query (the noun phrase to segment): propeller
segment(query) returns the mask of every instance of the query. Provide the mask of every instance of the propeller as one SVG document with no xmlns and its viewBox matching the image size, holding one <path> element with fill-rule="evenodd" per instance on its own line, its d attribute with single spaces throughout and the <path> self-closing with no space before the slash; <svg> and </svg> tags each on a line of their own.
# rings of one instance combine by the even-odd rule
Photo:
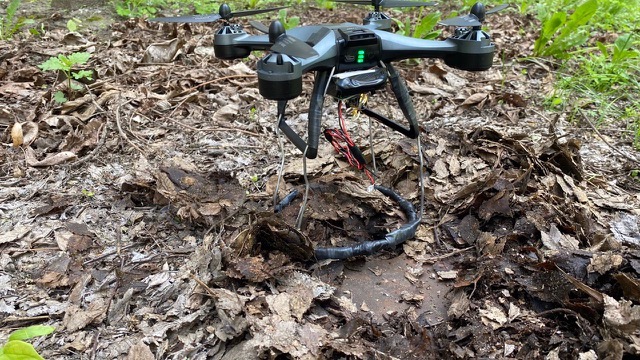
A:
<svg viewBox="0 0 640 360">
<path fill-rule="evenodd" d="M 352 4 L 361 5 L 372 5 L 375 7 L 375 11 L 379 13 L 380 7 L 392 8 L 409 7 L 434 6 L 437 4 L 434 2 L 422 2 L 406 0 L 334 0 L 337 2 Z"/>
<path fill-rule="evenodd" d="M 492 8 L 488 10 L 486 9 L 484 4 L 480 3 L 475 3 L 472 7 L 469 14 L 443 20 L 438 23 L 445 26 L 468 27 L 480 27 L 485 19 L 486 15 L 494 13 L 502 10 L 508 7 L 508 4 L 503 4 Z"/>
<path fill-rule="evenodd" d="M 287 34 L 282 23 L 277 20 L 271 23 L 268 29 L 269 41 L 274 44 L 270 49 L 271 51 L 291 56 L 305 59 L 311 57 L 319 55 L 317 51 L 311 46 L 305 42 Z"/>
<path fill-rule="evenodd" d="M 254 20 L 249 20 L 250 25 L 255 29 L 262 33 L 267 34 L 269 33 L 269 29 L 266 25 L 261 22 Z"/>
<path fill-rule="evenodd" d="M 218 14 L 197 15 L 193 15 L 170 17 L 161 17 L 149 19 L 149 21 L 175 23 L 201 23 L 214 22 L 222 19 L 227 21 L 234 17 L 240 17 L 253 15 L 275 11 L 286 8 L 286 6 L 261 9 L 248 10 L 232 12 L 228 4 L 221 4 Z"/>
</svg>

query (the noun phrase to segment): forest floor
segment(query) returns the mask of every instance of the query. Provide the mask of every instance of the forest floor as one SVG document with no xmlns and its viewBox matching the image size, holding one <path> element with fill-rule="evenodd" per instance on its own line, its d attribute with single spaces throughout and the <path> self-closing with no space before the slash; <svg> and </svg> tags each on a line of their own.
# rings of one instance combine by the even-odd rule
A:
<svg viewBox="0 0 640 360">
<path fill-rule="evenodd" d="M 46 359 L 419 359 L 438 358 L 621 359 L 624 354 L 640 354 L 640 182 L 629 175 L 640 155 L 614 126 L 596 131 L 588 120 L 569 123 L 565 114 L 546 110 L 543 99 L 554 89 L 554 64 L 529 57 L 539 23 L 510 10 L 488 20 L 498 50 L 491 70 L 475 73 L 451 69 L 439 60 L 405 61 L 397 64 L 409 86 L 420 123 L 426 202 L 416 236 L 397 248 L 343 261 L 315 261 L 296 240 L 315 246 L 338 246 L 376 239 L 406 222 L 396 203 L 368 188 L 369 180 L 322 139 L 318 158 L 306 162 L 312 190 L 300 232 L 293 228 L 302 197 L 276 215 L 272 209 L 280 155 L 275 134 L 276 106 L 259 95 L 255 65 L 260 53 L 243 60 L 225 61 L 215 58 L 212 45 L 215 25 L 165 25 L 138 20 L 86 23 L 75 33 L 64 25 L 70 17 L 109 11 L 95 8 L 54 11 L 42 17 L 42 35 L 0 42 L 0 340 L 13 330 L 35 324 L 54 325 L 57 331 L 33 343 Z M 419 207 L 419 168 L 417 143 L 374 123 L 373 142 L 379 184 L 392 188 Z M 94 71 L 93 79 L 70 93 L 62 76 L 36 67 L 53 55 L 90 52 L 90 60 L 82 69 Z M 292 11 L 304 24 L 347 21 L 358 23 L 366 10 L 341 5 L 332 11 L 305 6 Z M 285 141 L 286 162 L 280 196 L 304 187 L 301 152 Z M 289 102 L 286 121 L 303 134 L 313 77 L 306 75 L 302 96 Z M 369 123 L 364 115 L 346 125 L 370 162 Z M 370 106 L 396 119 L 403 118 L 392 96 L 380 91 L 369 99 Z M 323 127 L 337 127 L 337 102 L 327 98 Z M 57 90 L 70 94 L 63 104 L 53 100 Z"/>
</svg>

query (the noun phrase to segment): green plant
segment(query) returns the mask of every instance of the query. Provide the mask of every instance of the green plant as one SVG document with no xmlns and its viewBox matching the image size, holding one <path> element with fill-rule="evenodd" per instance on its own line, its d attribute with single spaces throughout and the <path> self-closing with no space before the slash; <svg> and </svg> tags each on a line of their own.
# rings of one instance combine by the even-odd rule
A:
<svg viewBox="0 0 640 360">
<path fill-rule="evenodd" d="M 213 2 L 208 0 L 196 0 L 190 3 L 194 4 L 193 5 L 196 13 L 201 14 L 208 14 L 217 12 L 219 8 L 219 4 L 217 2 Z"/>
<path fill-rule="evenodd" d="M 33 23 L 33 20 L 22 17 L 17 16 L 17 12 L 20 6 L 21 2 L 20 0 L 11 0 L 7 7 L 5 16 L 0 16 L 0 40 L 6 40 L 11 38 L 24 26 Z"/>
<path fill-rule="evenodd" d="M 167 7 L 167 2 L 164 0 L 116 0 L 114 4 L 118 15 L 126 18 L 139 17 L 149 17 L 153 16 L 162 8 Z"/>
<path fill-rule="evenodd" d="M 77 18 L 73 18 L 68 20 L 66 25 L 68 30 L 71 32 L 76 32 L 81 25 L 83 21 Z"/>
<path fill-rule="evenodd" d="M 81 90 L 80 86 L 75 84 L 71 79 L 79 80 L 83 79 L 92 80 L 93 74 L 92 70 L 87 70 L 71 71 L 74 67 L 85 64 L 89 59 L 91 55 L 90 53 L 82 52 L 77 52 L 66 56 L 61 54 L 56 57 L 50 57 L 47 61 L 37 66 L 44 71 L 62 71 L 66 78 L 67 84 L 69 90 Z M 65 94 L 59 91 L 54 94 L 54 100 L 59 103 L 67 101 Z"/>
<path fill-rule="evenodd" d="M 315 0 L 316 4 L 321 8 L 327 10 L 334 10 L 335 6 L 335 2 L 331 0 Z"/>
<path fill-rule="evenodd" d="M 82 189 L 81 192 L 85 197 L 92 198 L 96 195 L 95 194 L 93 191 L 85 189 Z"/>
<path fill-rule="evenodd" d="M 40 336 L 47 335 L 55 331 L 55 328 L 51 326 L 36 325 L 14 331 L 10 334 L 7 342 L 4 346 L 0 347 L 0 360 L 44 360 L 38 353 L 32 345 L 24 341 L 24 340 Z"/>
<path fill-rule="evenodd" d="M 434 12 L 422 17 L 419 23 L 412 30 L 411 18 L 408 18 L 403 22 L 397 19 L 394 19 L 398 27 L 396 33 L 407 36 L 424 39 L 434 39 L 438 37 L 442 30 L 435 28 L 441 17 L 441 12 Z"/>
<path fill-rule="evenodd" d="M 299 25 L 300 23 L 300 19 L 298 16 L 294 16 L 288 17 L 287 14 L 287 10 L 285 9 L 281 9 L 278 14 L 278 18 L 285 28 L 286 29 L 290 29 L 295 27 Z"/>
<path fill-rule="evenodd" d="M 588 40 L 589 34 L 587 27 L 585 26 L 594 15 L 598 7 L 598 0 L 587 0 L 578 6 L 572 14 L 568 16 L 566 12 L 562 11 L 557 12 L 543 20 L 541 32 L 539 37 L 535 42 L 533 51 L 535 56 L 550 56 L 558 58 L 566 58 L 568 55 L 567 51 L 584 44 Z"/>
<path fill-rule="evenodd" d="M 570 57 L 560 68 L 560 74 L 557 78 L 555 94 L 548 103 L 551 107 L 561 109 L 566 105 L 575 113 L 579 108 L 591 119 L 596 126 L 615 121 L 626 124 L 627 128 L 633 136 L 634 147 L 640 149 L 640 101 L 635 97 L 640 89 L 640 53 L 636 48 L 639 44 L 633 41 L 634 37 L 629 34 L 622 34 L 611 44 L 604 44 L 597 41 L 596 46 L 569 53 Z"/>
<path fill-rule="evenodd" d="M 262 0 L 245 0 L 245 2 L 248 8 L 251 9 L 256 9 L 262 2 Z"/>
</svg>

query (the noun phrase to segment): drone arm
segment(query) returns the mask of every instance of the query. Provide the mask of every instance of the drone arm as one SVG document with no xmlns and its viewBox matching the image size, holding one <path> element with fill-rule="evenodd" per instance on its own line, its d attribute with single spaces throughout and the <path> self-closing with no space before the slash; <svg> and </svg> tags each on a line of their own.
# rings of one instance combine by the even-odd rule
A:
<svg viewBox="0 0 640 360">
<path fill-rule="evenodd" d="M 307 158 L 312 159 L 316 158 L 318 148 L 321 129 L 322 110 L 324 102 L 325 91 L 330 77 L 330 70 L 317 71 L 311 99 L 308 117 L 308 138 L 306 143 L 284 120 L 284 115 L 279 115 L 280 120 L 278 126 L 297 148 L 305 154 Z M 280 101 L 278 108 L 280 112 L 286 102 Z"/>
<path fill-rule="evenodd" d="M 403 113 L 409 124 L 408 128 L 387 117 L 376 112 L 366 107 L 362 107 L 362 112 L 366 115 L 402 134 L 410 138 L 417 138 L 419 134 L 419 127 L 416 115 L 407 86 L 394 67 L 389 63 L 385 64 L 388 73 L 391 86 L 393 92 Z"/>
<path fill-rule="evenodd" d="M 409 131 L 403 134 L 411 138 L 417 138 L 419 133 L 416 115 L 407 86 L 403 79 L 400 76 L 392 65 L 389 63 L 386 65 L 390 76 L 391 88 L 395 95 L 401 109 L 405 117 L 409 122 Z"/>
<path fill-rule="evenodd" d="M 488 36 L 475 40 L 464 39 L 456 37 L 449 38 L 442 41 L 417 39 L 384 32 L 376 32 L 381 39 L 381 60 L 387 62 L 401 60 L 411 58 L 442 58 L 447 65 L 458 69 L 470 71 L 481 71 L 486 70 L 492 66 L 495 47 Z"/>
<path fill-rule="evenodd" d="M 214 46 L 216 57 L 223 59 L 229 59 L 244 58 L 250 55 L 251 52 L 255 50 L 267 50 L 271 45 L 266 35 L 249 35 L 243 32 L 229 33 L 224 32 L 224 28 L 214 36 Z"/>
<path fill-rule="evenodd" d="M 443 58 L 456 52 L 458 48 L 455 43 L 448 40 L 442 41 L 417 39 L 386 32 L 376 32 L 381 39 L 381 60 L 387 62 L 396 61 L 411 58 Z"/>
</svg>

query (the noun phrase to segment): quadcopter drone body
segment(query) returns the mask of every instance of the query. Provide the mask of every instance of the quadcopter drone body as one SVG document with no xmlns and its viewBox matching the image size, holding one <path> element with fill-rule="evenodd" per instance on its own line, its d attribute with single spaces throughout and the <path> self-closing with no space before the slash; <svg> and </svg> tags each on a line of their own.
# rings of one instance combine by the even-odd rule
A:
<svg viewBox="0 0 640 360">
<path fill-rule="evenodd" d="M 309 122 L 307 142 L 297 135 L 282 118 L 278 125 L 285 134 L 306 157 L 311 159 L 317 156 L 324 96 L 327 92 L 337 98 L 374 91 L 384 86 L 389 78 L 399 104 L 409 123 L 408 129 L 378 115 L 373 118 L 412 138 L 417 137 L 417 123 L 409 116 L 413 109 L 406 87 L 390 64 L 396 61 L 412 58 L 442 58 L 446 64 L 454 68 L 471 71 L 482 71 L 491 67 L 495 48 L 490 36 L 480 29 L 486 15 L 502 9 L 507 6 L 500 6 L 487 11 L 481 3 L 475 4 L 468 15 L 442 21 L 443 25 L 456 26 L 455 35 L 445 40 L 424 40 L 391 33 L 391 18 L 380 10 L 380 6 L 391 7 L 429 6 L 434 3 L 397 0 L 337 0 L 341 2 L 361 5 L 371 4 L 375 9 L 363 19 L 363 25 L 348 23 L 301 26 L 286 31 L 279 21 L 273 21 L 264 35 L 253 35 L 246 32 L 241 25 L 228 23 L 231 18 L 282 9 L 281 7 L 259 10 L 250 10 L 233 13 L 227 4 L 221 5 L 219 14 L 151 19 L 162 22 L 209 22 L 222 19 L 224 23 L 214 36 L 214 48 L 216 57 L 223 59 L 245 58 L 258 49 L 270 51 L 257 63 L 259 90 L 262 96 L 269 100 L 287 101 L 300 95 L 302 91 L 302 77 L 305 73 L 316 72 L 316 80 L 309 110 Z M 251 22 L 255 27 L 264 32 L 258 24 Z M 283 109 L 285 104 L 280 104 L 278 109 Z"/>
<path fill-rule="evenodd" d="M 491 68 L 495 47 L 488 35 L 480 30 L 459 31 L 456 35 L 443 41 L 412 38 L 377 29 L 379 22 L 370 22 L 366 26 L 349 23 L 302 26 L 285 31 L 280 22 L 276 21 L 270 25 L 268 35 L 250 35 L 240 28 L 231 25 L 223 27 L 215 35 L 214 45 L 216 56 L 225 59 L 243 58 L 255 50 L 271 50 L 257 64 L 258 83 L 261 95 L 267 99 L 282 101 L 293 99 L 302 93 L 302 75 L 309 72 L 316 72 L 316 80 L 309 110 L 308 138 L 306 142 L 281 120 L 279 127 L 298 149 L 311 159 L 317 156 L 324 96 L 326 92 L 338 99 L 381 89 L 390 77 L 394 93 L 409 123 L 409 129 L 376 116 L 376 119 L 412 138 L 417 137 L 417 123 L 407 116 L 412 106 L 404 83 L 387 73 L 394 72 L 391 62 L 412 58 L 442 58 L 448 66 L 473 72 Z M 480 32 L 471 40 L 472 34 Z"/>
<path fill-rule="evenodd" d="M 300 26 L 286 31 L 280 21 L 273 21 L 268 28 L 261 23 L 251 22 L 251 26 L 266 34 L 256 35 L 247 33 L 241 25 L 228 23 L 232 17 L 250 15 L 279 9 L 250 10 L 233 13 L 227 5 L 221 5 L 219 14 L 151 19 L 163 22 L 205 22 L 223 19 L 223 26 L 214 34 L 214 48 L 216 57 L 223 59 L 245 58 L 257 50 L 268 51 L 257 63 L 258 89 L 264 98 L 278 101 L 278 127 L 302 153 L 306 189 L 296 226 L 300 228 L 309 188 L 306 172 L 306 159 L 317 158 L 325 95 L 329 94 L 338 100 L 340 117 L 342 102 L 358 102 L 362 95 L 382 90 L 388 82 L 408 125 L 402 125 L 358 103 L 357 110 L 412 139 L 419 138 L 419 126 L 408 89 L 391 62 L 413 58 L 441 58 L 450 67 L 471 71 L 488 70 L 492 65 L 495 48 L 490 36 L 480 28 L 486 15 L 504 9 L 506 5 L 487 10 L 480 2 L 474 5 L 469 14 L 442 21 L 443 25 L 456 27 L 454 35 L 444 40 L 425 40 L 391 33 L 391 17 L 379 11 L 381 6 L 391 7 L 428 6 L 434 3 L 399 0 L 335 0 L 344 3 L 373 5 L 375 10 L 364 17 L 362 25 L 351 23 Z M 316 258 L 344 258 L 356 255 L 369 254 L 381 248 L 396 245 L 413 236 L 421 219 L 415 212 L 412 205 L 392 190 L 376 186 L 384 194 L 396 200 L 405 211 L 410 222 L 399 229 L 388 234 L 384 239 L 361 244 L 352 248 L 316 249 Z M 306 141 L 285 122 L 286 102 L 301 95 L 303 74 L 315 72 L 315 79 L 308 112 L 307 136 Z M 341 132 L 325 132 L 325 137 L 341 152 L 356 159 L 356 163 L 363 162 L 363 155 L 352 142 L 341 121 Z M 420 163 L 421 216 L 423 209 L 424 195 L 422 169 L 422 153 L 417 140 Z M 332 139 L 333 135 L 346 137 L 348 148 L 340 148 Z M 275 205 L 284 163 L 284 152 L 281 147 L 281 168 L 274 198 Z"/>
</svg>

